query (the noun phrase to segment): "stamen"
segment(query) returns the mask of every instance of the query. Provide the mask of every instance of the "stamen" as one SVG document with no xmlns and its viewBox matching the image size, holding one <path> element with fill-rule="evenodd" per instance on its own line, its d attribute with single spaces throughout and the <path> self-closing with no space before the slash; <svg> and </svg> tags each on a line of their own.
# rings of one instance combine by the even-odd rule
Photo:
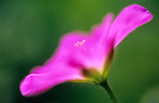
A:
<svg viewBox="0 0 159 103">
<path fill-rule="evenodd" d="M 86 40 L 84 40 L 81 42 L 77 41 L 77 44 L 76 42 L 74 46 L 81 48 L 83 48 L 83 46 Z"/>
</svg>

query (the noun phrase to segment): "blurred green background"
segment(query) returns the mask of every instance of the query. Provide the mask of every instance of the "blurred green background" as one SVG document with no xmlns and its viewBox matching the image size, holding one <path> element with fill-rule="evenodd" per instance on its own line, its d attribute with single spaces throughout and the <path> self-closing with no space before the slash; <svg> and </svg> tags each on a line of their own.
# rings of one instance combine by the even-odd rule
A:
<svg viewBox="0 0 159 103">
<path fill-rule="evenodd" d="M 103 88 L 92 84 L 84 83 L 67 83 L 61 84 L 53 88 L 49 91 L 37 97 L 28 98 L 21 96 L 19 89 L 20 82 L 29 72 L 31 68 L 37 65 L 41 65 L 50 57 L 57 46 L 60 38 L 64 34 L 74 30 L 90 31 L 91 27 L 95 24 L 99 24 L 104 16 L 109 12 L 112 12 L 116 15 L 125 7 L 131 4 L 137 3 L 147 8 L 154 16 L 153 20 L 149 23 L 132 32 L 117 48 L 110 71 L 108 82 L 113 91 L 121 103 L 159 103 L 159 46 L 159 11 L 159 1 L 155 0 L 85 0 L 40 0 L 36 1 L 32 0 L 0 0 L 0 103 L 111 103 L 107 93 Z"/>
</svg>

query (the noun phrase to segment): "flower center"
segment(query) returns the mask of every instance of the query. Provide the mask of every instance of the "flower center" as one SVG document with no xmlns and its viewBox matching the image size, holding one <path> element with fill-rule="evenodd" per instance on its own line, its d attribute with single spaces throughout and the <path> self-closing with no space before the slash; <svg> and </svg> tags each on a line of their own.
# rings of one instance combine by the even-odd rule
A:
<svg viewBox="0 0 159 103">
<path fill-rule="evenodd" d="M 74 46 L 78 47 L 79 48 L 83 48 L 83 46 L 86 40 L 84 40 L 81 42 L 77 41 L 77 44 L 76 42 Z"/>
</svg>

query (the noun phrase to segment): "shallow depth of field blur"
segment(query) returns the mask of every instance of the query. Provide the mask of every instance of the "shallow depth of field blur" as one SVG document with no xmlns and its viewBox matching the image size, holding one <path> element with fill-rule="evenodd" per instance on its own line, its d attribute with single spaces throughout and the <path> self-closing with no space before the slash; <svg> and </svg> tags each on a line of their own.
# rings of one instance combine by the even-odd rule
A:
<svg viewBox="0 0 159 103">
<path fill-rule="evenodd" d="M 115 16 L 125 7 L 131 4 L 137 3 L 147 8 L 152 13 L 154 17 L 152 21 L 138 28 L 119 44 L 116 50 L 112 65 L 110 71 L 108 82 L 119 102 L 124 103 L 159 103 L 159 40 L 159 6 L 159 1 L 155 0 L 51 0 L 40 0 L 36 1 L 28 0 L 1 0 L 0 3 L 0 103 L 112 103 L 106 91 L 101 87 L 87 83 L 65 83 L 57 86 L 45 93 L 36 97 L 28 98 L 21 96 L 19 89 L 20 82 L 29 72 L 34 66 L 43 64 L 52 54 L 57 47 L 60 37 L 65 34 L 74 30 L 89 31 L 93 25 L 101 23 L 102 18 L 109 12 L 113 12 Z"/>
</svg>

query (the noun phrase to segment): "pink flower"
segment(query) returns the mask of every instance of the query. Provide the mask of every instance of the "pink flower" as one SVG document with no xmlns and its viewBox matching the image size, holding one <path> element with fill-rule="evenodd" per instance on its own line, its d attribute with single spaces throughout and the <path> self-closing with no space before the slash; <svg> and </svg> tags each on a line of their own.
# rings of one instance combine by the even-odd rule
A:
<svg viewBox="0 0 159 103">
<path fill-rule="evenodd" d="M 62 37 L 61 41 L 53 57 L 52 57 L 42 66 L 38 66 L 32 69 L 31 74 L 25 77 L 25 79 L 21 82 L 20 86 L 20 90 L 23 96 L 32 96 L 40 94 L 57 85 L 68 81 L 75 82 L 89 82 L 93 83 L 98 84 L 104 81 L 108 78 L 109 69 L 113 58 L 113 53 L 116 47 L 127 35 L 138 27 L 150 21 L 153 17 L 150 12 L 140 5 L 134 4 L 123 9 L 122 11 L 112 23 L 113 15 L 111 14 L 107 14 L 101 25 L 96 25 L 91 32 L 91 35 L 88 34 L 90 33 L 73 32 L 66 35 Z"/>
</svg>

